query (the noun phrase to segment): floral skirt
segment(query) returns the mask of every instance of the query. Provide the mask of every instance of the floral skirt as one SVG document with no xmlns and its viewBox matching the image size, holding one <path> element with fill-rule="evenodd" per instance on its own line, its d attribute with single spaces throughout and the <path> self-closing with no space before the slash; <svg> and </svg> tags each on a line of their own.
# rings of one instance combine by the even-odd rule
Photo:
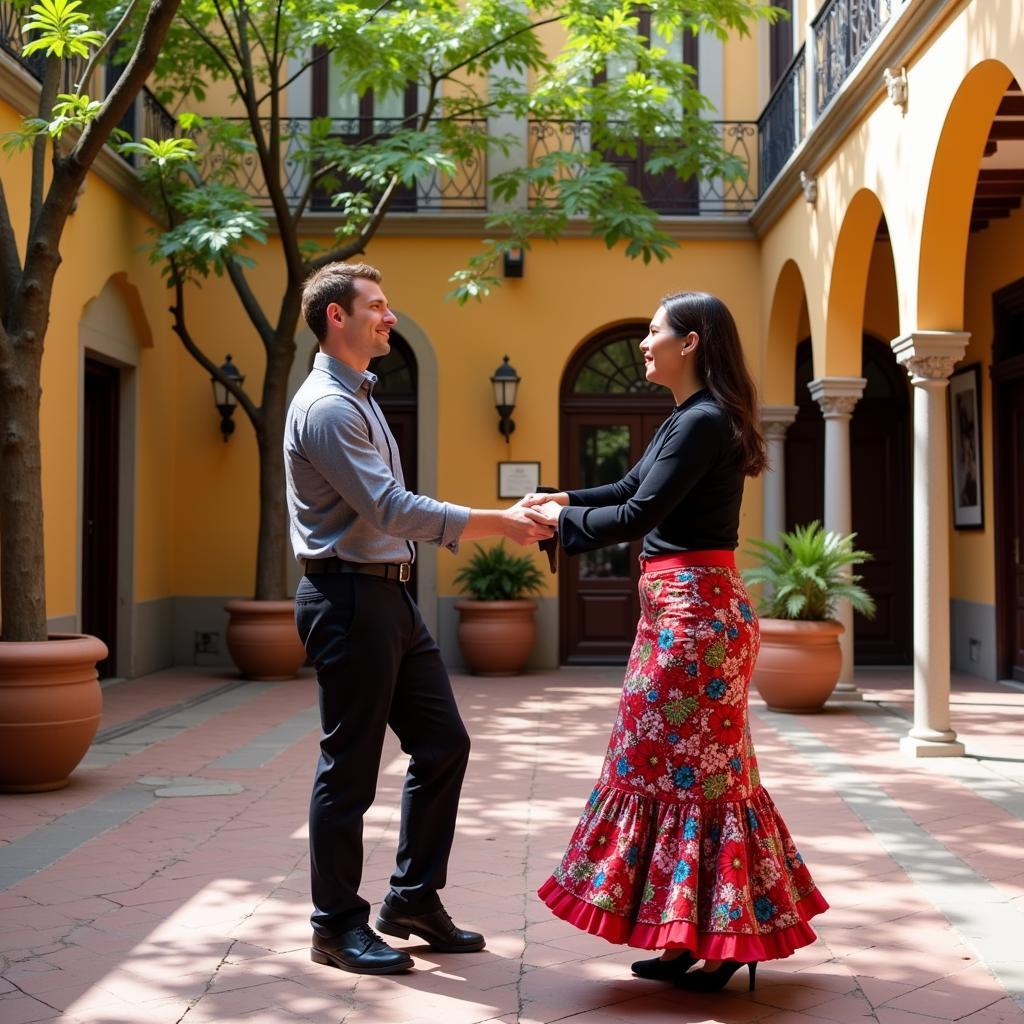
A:
<svg viewBox="0 0 1024 1024">
<path fill-rule="evenodd" d="M 807 921 L 828 908 L 767 791 L 761 785 L 747 723 L 747 690 L 759 646 L 758 623 L 730 552 L 698 552 L 649 564 L 640 581 L 641 616 L 603 769 L 559 866 L 538 893 L 557 916 L 609 941 L 647 949 L 683 947 L 699 958 L 750 961 L 783 958 L 817 938 Z"/>
</svg>

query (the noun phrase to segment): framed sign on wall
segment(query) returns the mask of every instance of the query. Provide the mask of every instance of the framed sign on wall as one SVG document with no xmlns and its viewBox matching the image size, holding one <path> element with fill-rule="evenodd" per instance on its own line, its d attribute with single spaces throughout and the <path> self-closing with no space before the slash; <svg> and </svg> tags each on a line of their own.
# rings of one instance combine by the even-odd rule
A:
<svg viewBox="0 0 1024 1024">
<path fill-rule="evenodd" d="M 540 462 L 498 462 L 498 498 L 519 498 L 537 489 L 540 478 Z"/>
</svg>

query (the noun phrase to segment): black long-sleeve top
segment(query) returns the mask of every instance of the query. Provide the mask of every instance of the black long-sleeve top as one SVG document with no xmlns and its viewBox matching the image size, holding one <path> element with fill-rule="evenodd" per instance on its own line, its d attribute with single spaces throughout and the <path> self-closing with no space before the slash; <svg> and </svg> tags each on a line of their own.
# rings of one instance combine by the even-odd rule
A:
<svg viewBox="0 0 1024 1024">
<path fill-rule="evenodd" d="M 676 407 L 655 434 L 639 462 L 619 482 L 568 492 L 570 503 L 559 515 L 559 539 L 567 554 L 577 554 L 608 545 L 644 537 L 643 557 L 652 557 L 694 550 L 734 550 L 738 543 L 739 514 L 744 482 L 739 449 L 728 414 L 704 388 Z"/>
</svg>

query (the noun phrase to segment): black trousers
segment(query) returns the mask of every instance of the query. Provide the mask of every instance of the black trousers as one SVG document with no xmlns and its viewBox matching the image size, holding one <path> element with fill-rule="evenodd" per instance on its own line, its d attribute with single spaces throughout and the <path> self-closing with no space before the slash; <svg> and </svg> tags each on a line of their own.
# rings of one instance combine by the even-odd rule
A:
<svg viewBox="0 0 1024 1024">
<path fill-rule="evenodd" d="M 406 587 L 397 581 L 361 574 L 333 574 L 302 578 L 296 597 L 296 620 L 300 636 L 317 671 L 322 728 L 321 750 L 310 806 L 311 881 L 314 931 L 326 939 L 368 920 L 369 903 L 358 895 L 363 859 L 362 836 L 364 814 L 374 800 L 385 729 L 390 725 L 410 759 L 402 796 L 399 844 L 387 902 L 409 913 L 426 912 L 440 906 L 437 891 L 444 886 L 463 779 L 470 746 L 439 651 Z"/>
</svg>

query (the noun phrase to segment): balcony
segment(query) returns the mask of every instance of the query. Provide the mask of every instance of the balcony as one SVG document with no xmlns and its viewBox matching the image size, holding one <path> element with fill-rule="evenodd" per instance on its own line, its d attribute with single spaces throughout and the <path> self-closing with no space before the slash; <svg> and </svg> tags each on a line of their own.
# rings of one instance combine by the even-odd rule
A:
<svg viewBox="0 0 1024 1024">
<path fill-rule="evenodd" d="M 758 128 L 759 158 L 762 193 L 769 187 L 805 137 L 806 131 L 806 72 L 805 49 L 802 45 L 791 63 L 778 82 L 757 123 Z"/>
<path fill-rule="evenodd" d="M 745 176 L 732 180 L 713 178 L 680 180 L 673 172 L 651 174 L 643 167 L 648 154 L 639 143 L 636 155 L 623 156 L 609 153 L 606 158 L 624 172 L 628 182 L 638 188 L 650 208 L 661 214 L 678 216 L 717 215 L 745 215 L 752 210 L 759 196 L 757 169 L 758 158 L 757 123 L 749 121 L 711 121 L 717 130 L 723 150 L 730 156 L 738 159 L 745 170 Z M 528 160 L 531 165 L 554 152 L 583 153 L 591 149 L 591 124 L 584 120 L 568 121 L 543 120 L 530 122 L 528 132 Z M 549 186 L 534 186 L 529 196 L 530 202 L 544 202 L 552 190 Z"/>
</svg>

